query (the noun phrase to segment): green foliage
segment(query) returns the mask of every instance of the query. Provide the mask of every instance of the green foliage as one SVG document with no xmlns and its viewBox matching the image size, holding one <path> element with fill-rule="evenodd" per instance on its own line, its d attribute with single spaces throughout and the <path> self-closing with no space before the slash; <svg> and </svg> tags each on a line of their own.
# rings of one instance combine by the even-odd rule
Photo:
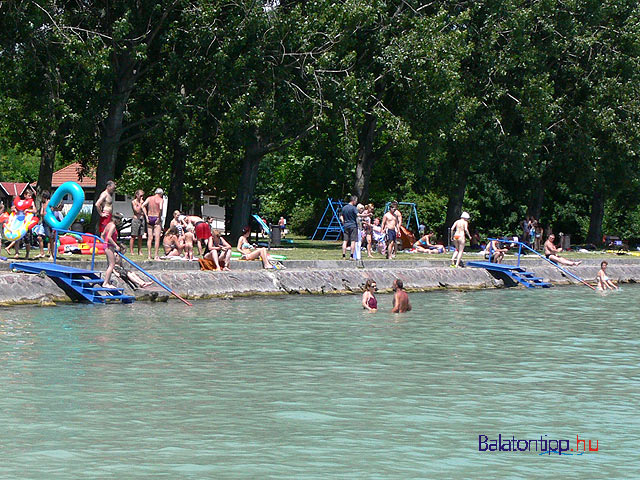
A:
<svg viewBox="0 0 640 480">
<path fill-rule="evenodd" d="M 309 236 L 313 234 L 317 226 L 320 217 L 318 214 L 319 208 L 312 202 L 303 202 L 294 207 L 290 214 L 287 226 L 293 232 L 299 235 Z"/>
<path fill-rule="evenodd" d="M 16 147 L 8 147 L 2 148 L 0 145 L 0 181 L 7 182 L 35 182 L 38 177 L 38 172 L 40 161 L 38 152 L 34 153 L 27 152 Z"/>
<path fill-rule="evenodd" d="M 598 219 L 590 216 L 593 198 L 605 199 L 602 231 L 637 236 L 640 170 L 637 154 L 640 138 L 640 6 L 629 0 L 590 2 L 466 1 L 422 2 L 402 0 L 281 2 L 267 9 L 258 1 L 217 2 L 147 1 L 104 5 L 13 2 L 0 14 L 0 180 L 36 180 L 41 152 L 63 165 L 75 160 L 92 167 L 113 153 L 120 192 L 132 194 L 137 188 L 169 190 L 173 161 L 183 159 L 185 198 L 205 189 L 250 206 L 255 193 L 261 214 L 273 220 L 284 214 L 293 230 L 310 235 L 317 224 L 328 197 L 343 198 L 368 184 L 369 200 L 381 210 L 389 199 L 416 202 L 421 220 L 429 228 L 442 232 L 459 206 L 472 213 L 472 227 L 484 233 L 518 234 L 523 216 L 535 211 L 543 225 L 574 235 L 574 242 L 597 233 Z M 259 164 L 257 179 L 246 173 L 250 163 Z"/>
</svg>

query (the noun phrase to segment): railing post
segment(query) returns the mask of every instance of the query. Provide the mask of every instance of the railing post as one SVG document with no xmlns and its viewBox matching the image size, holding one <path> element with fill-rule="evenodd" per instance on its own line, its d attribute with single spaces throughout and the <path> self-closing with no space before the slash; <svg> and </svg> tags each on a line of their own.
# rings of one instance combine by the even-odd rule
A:
<svg viewBox="0 0 640 480">
<path fill-rule="evenodd" d="M 54 231 L 55 231 L 54 244 L 54 254 L 53 263 L 56 264 L 57 262 L 58 244 L 57 246 L 58 236 L 58 229 L 54 228 L 51 229 Z"/>
</svg>

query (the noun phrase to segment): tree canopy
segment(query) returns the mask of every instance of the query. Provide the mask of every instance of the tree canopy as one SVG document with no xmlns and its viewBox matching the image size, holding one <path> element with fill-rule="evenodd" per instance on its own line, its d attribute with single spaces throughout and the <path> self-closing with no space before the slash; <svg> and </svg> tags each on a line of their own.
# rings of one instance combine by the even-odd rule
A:
<svg viewBox="0 0 640 480">
<path fill-rule="evenodd" d="M 54 167 L 74 162 L 96 169 L 98 189 L 113 177 L 127 193 L 160 185 L 169 193 L 170 208 L 198 210 L 201 191 L 207 190 L 226 200 L 229 230 L 237 236 L 253 212 L 272 218 L 288 215 L 291 228 L 309 235 L 322 213 L 327 197 L 342 198 L 353 193 L 381 208 L 391 199 L 416 202 L 422 223 L 441 233 L 466 209 L 481 233 L 517 234 L 524 215 L 533 215 L 552 230 L 572 233 L 577 240 L 598 243 L 606 232 L 640 238 L 640 166 L 636 157 L 640 138 L 640 6 L 629 0 L 573 2 L 509 0 L 497 3 L 484 0 L 429 2 L 402 0 L 358 2 L 236 0 L 232 2 L 184 0 L 100 2 L 30 1 L 0 2 L 0 181 L 37 180 L 41 188 L 49 188 Z"/>
</svg>

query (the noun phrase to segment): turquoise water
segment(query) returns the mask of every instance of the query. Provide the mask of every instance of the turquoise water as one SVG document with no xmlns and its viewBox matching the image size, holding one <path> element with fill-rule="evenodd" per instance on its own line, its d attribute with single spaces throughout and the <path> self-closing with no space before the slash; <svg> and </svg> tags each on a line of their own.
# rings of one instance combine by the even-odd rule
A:
<svg viewBox="0 0 640 480">
<path fill-rule="evenodd" d="M 0 478 L 400 478 L 548 478 L 554 475 L 587 478 L 637 478 L 639 467 L 640 415 L 639 288 L 629 287 L 606 297 L 583 288 L 555 288 L 541 291 L 505 290 L 411 294 L 414 311 L 404 315 L 389 315 L 390 296 L 379 296 L 380 314 L 364 314 L 356 296 L 301 296 L 203 301 L 190 308 L 179 303 L 0 309 L 0 432 Z M 600 450 L 580 456 L 538 455 L 534 453 L 478 452 L 478 436 L 482 433 L 496 439 L 498 433 L 519 438 L 590 439 Z"/>
</svg>

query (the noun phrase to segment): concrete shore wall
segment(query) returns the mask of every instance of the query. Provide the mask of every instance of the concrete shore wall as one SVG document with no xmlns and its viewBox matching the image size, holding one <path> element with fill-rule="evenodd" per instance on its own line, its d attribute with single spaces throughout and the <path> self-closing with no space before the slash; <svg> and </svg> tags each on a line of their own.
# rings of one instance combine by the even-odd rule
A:
<svg viewBox="0 0 640 480">
<path fill-rule="evenodd" d="M 402 279 L 407 289 L 415 291 L 426 291 L 440 289 L 502 288 L 503 281 L 495 278 L 485 270 L 473 268 L 450 268 L 442 261 L 423 261 L 399 260 L 395 261 L 370 261 L 359 267 L 350 262 L 332 261 L 286 261 L 286 270 L 274 271 L 261 270 L 259 262 L 232 262 L 232 272 L 200 271 L 195 263 L 181 262 L 154 262 L 143 266 L 182 296 L 191 299 L 202 299 L 220 297 L 278 294 L 337 294 L 360 293 L 368 277 L 374 279 L 381 291 L 389 290 L 395 277 Z M 5 263 L 0 270 L 0 306 L 27 304 L 49 305 L 70 300 L 60 288 L 46 276 L 11 272 Z M 609 260 L 608 275 L 614 280 L 623 283 L 640 282 L 640 259 L 615 258 Z M 556 285 L 579 283 L 541 260 L 527 260 L 521 263 L 528 270 Z M 114 282 L 139 300 L 167 301 L 168 293 L 157 286 L 147 290 L 133 290 L 114 276 Z M 599 269 L 600 259 L 586 260 L 581 266 L 569 268 L 571 272 L 589 281 L 594 279 Z M 97 264 L 95 270 L 104 270 L 105 265 Z M 73 261 L 73 265 L 79 268 L 88 267 Z"/>
</svg>

